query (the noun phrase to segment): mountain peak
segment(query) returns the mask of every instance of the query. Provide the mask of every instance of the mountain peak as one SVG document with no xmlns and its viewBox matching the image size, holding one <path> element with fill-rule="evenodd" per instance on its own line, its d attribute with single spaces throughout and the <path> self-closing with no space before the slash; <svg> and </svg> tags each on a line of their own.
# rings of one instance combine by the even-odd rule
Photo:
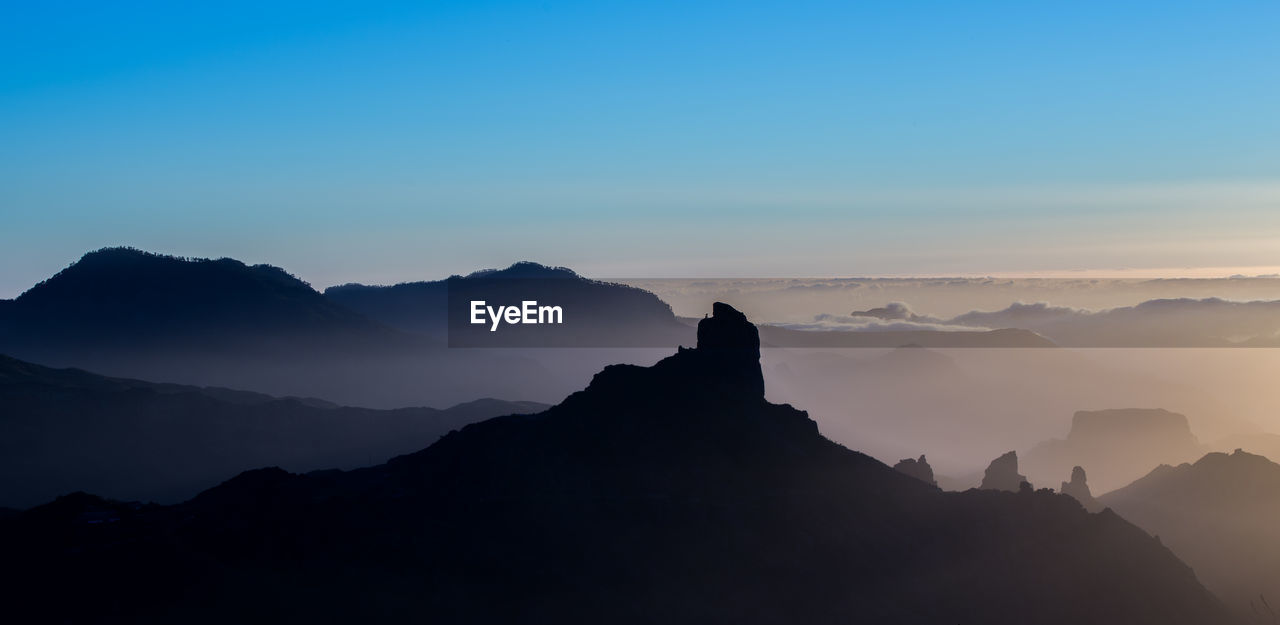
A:
<svg viewBox="0 0 1280 625">
<path fill-rule="evenodd" d="M 68 362 L 134 376 L 139 372 L 114 368 L 123 353 L 132 358 L 143 353 L 183 356 L 248 350 L 256 354 L 280 352 L 281 341 L 308 346 L 306 336 L 333 336 L 331 349 L 346 349 L 357 343 L 386 345 L 387 329 L 331 301 L 282 268 L 261 264 L 251 266 L 232 258 L 208 259 L 172 256 L 123 247 L 94 250 L 13 300 L 0 321 L 0 349 L 25 359 L 50 362 Z"/>
<path fill-rule="evenodd" d="M 699 321 L 697 335 L 697 349 L 721 350 L 719 349 L 740 350 L 753 353 L 758 361 L 760 342 L 757 328 L 747 320 L 745 314 L 722 302 L 714 302 L 712 315 Z"/>
<path fill-rule="evenodd" d="M 578 274 L 570 268 L 559 266 L 551 266 L 531 261 L 518 261 L 504 269 L 484 269 L 473 272 L 464 277 L 471 279 L 480 278 L 532 279 L 537 278 L 541 279 L 548 278 L 581 278 Z"/>
<path fill-rule="evenodd" d="M 760 341 L 757 328 L 746 318 L 745 314 L 722 302 L 714 302 L 712 315 L 699 321 L 697 332 L 697 352 L 705 360 L 707 365 L 719 370 L 723 375 L 738 380 L 755 396 L 764 397 L 764 383 L 759 363 L 760 355 Z"/>
<path fill-rule="evenodd" d="M 63 270 L 34 286 L 17 299 L 25 305 L 48 304 L 66 305 L 66 298 L 115 301 L 123 297 L 132 300 L 162 291 L 171 298 L 180 296 L 189 299 L 214 299 L 223 295 L 219 289 L 230 289 L 286 292 L 293 297 L 319 295 L 307 283 L 278 267 L 263 264 L 249 265 L 231 258 L 208 259 L 160 254 L 129 247 L 108 247 L 89 252 Z"/>
</svg>

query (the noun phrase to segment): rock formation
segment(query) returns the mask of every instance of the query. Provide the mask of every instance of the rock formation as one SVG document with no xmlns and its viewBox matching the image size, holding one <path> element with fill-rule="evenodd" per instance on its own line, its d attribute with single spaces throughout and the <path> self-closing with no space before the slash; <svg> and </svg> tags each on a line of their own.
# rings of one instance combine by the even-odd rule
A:
<svg viewBox="0 0 1280 625">
<path fill-rule="evenodd" d="M 1095 512 L 1101 510 L 1104 506 L 1094 498 L 1087 483 L 1086 472 L 1081 466 L 1075 466 L 1072 471 L 1070 482 L 1062 482 L 1059 492 L 1077 499 L 1088 511 Z"/>
<path fill-rule="evenodd" d="M 920 480 L 930 485 L 937 486 L 932 467 L 927 463 L 925 455 L 922 454 L 918 459 L 914 459 L 908 458 L 900 460 L 894 467 L 895 470 Z"/>
<path fill-rule="evenodd" d="M 979 488 L 986 490 L 1001 490 L 1013 492 L 1019 492 L 1023 483 L 1028 481 L 1026 477 L 1018 473 L 1018 459 L 1015 451 L 1010 451 L 992 461 L 986 470 L 983 479 Z"/>
<path fill-rule="evenodd" d="M 1094 490 L 1106 492 L 1132 482 L 1160 464 L 1176 465 L 1199 457 L 1207 451 L 1192 433 L 1188 418 L 1181 414 L 1161 409 L 1126 408 L 1075 412 L 1067 438 L 1043 441 L 1023 455 L 1022 469 L 1035 481 L 1059 480 L 1075 466 L 1088 467 Z"/>
</svg>

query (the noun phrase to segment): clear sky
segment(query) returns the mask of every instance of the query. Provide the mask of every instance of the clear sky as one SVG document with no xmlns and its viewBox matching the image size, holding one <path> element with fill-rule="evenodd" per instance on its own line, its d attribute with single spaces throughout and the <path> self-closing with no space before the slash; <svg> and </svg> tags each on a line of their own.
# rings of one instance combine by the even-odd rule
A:
<svg viewBox="0 0 1280 625">
<path fill-rule="evenodd" d="M 213 3 L 11 2 L 0 24 L 0 296 L 10 297 L 94 248 L 116 244 L 192 256 L 226 256 L 281 265 L 320 287 L 347 281 L 383 282 L 438 277 L 528 258 L 610 277 L 956 274 L 1280 266 L 1280 2 L 724 2 L 544 2 L 270 3 L 229 1 Z"/>
</svg>

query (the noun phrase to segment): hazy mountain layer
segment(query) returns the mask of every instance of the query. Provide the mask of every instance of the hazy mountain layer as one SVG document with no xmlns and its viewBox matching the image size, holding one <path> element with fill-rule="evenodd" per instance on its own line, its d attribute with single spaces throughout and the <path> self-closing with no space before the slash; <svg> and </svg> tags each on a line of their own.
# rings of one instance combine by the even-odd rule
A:
<svg viewBox="0 0 1280 625">
<path fill-rule="evenodd" d="M 485 396 L 518 397 L 557 401 L 582 384 L 602 361 L 586 351 L 567 354 L 513 350 L 446 350 L 442 340 L 390 327 L 335 302 L 278 268 L 263 265 L 249 266 L 231 259 L 209 260 L 176 258 L 122 248 L 95 251 L 14 300 L 0 303 L 0 353 L 55 367 L 80 367 L 110 375 L 186 384 L 239 388 L 276 395 L 316 396 L 336 403 L 377 407 L 441 406 Z M 616 287 L 623 291 L 641 293 L 630 287 Z"/>
<path fill-rule="evenodd" d="M 946 493 L 822 437 L 803 411 L 765 401 L 756 331 L 735 309 L 717 304 L 714 315 L 699 324 L 697 349 L 682 349 L 651 367 L 611 366 L 598 373 L 587 388 L 540 414 L 501 417 L 465 427 L 419 452 L 364 470 L 296 475 L 273 469 L 245 473 L 179 506 L 139 507 L 82 496 L 65 498 L 5 522 L 1 535 L 14 577 L 12 611 L 38 608 L 47 619 L 87 613 L 99 621 L 270 622 L 288 621 L 574 623 L 664 622 L 809 623 L 1222 623 L 1230 621 L 1220 605 L 1167 549 L 1113 513 L 1087 514 L 1074 499 L 1046 491 Z M 54 596 L 76 595 L 78 602 L 49 601 Z"/>
<path fill-rule="evenodd" d="M 0 506 L 28 507 L 80 489 L 115 498 L 170 503 L 182 501 L 240 471 L 266 466 L 282 466 L 294 471 L 367 466 L 419 448 L 468 423 L 501 414 L 541 410 L 546 405 L 485 399 L 445 409 L 413 408 L 385 411 L 341 407 L 309 399 L 279 399 L 255 393 L 109 378 L 74 369 L 51 369 L 0 356 Z"/>
<path fill-rule="evenodd" d="M 1209 450 L 1192 433 L 1187 416 L 1162 409 L 1129 408 L 1092 411 L 1077 411 L 1073 416 L 1070 430 L 1065 439 L 1053 439 L 1038 444 L 1023 456 L 1023 466 L 1032 480 L 1047 484 L 1070 475 L 1074 467 L 1081 466 L 1087 471 L 1093 490 L 1106 492 L 1129 483 L 1161 464 L 1178 464 L 1196 459 Z"/>
<path fill-rule="evenodd" d="M 1097 498 L 1105 505 L 1154 535 L 1194 568 L 1200 580 L 1240 613 L 1256 618 L 1254 606 L 1261 610 L 1261 597 L 1275 607 L 1280 597 L 1280 466 L 1264 457 L 1236 450 L 1233 454 L 1209 453 L 1192 464 L 1160 466 L 1132 484 Z"/>
</svg>

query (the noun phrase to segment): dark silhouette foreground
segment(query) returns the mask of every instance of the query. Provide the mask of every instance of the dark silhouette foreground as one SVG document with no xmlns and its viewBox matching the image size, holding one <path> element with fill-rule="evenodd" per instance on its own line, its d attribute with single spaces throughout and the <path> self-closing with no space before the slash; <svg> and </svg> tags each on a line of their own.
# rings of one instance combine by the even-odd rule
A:
<svg viewBox="0 0 1280 625">
<path fill-rule="evenodd" d="M 651 367 L 609 366 L 588 387 L 540 414 L 500 417 L 465 427 L 421 451 L 369 469 L 296 475 L 272 468 L 245 473 L 185 503 L 169 507 L 137 507 L 78 494 L 27 512 L 3 524 L 4 553 L 10 554 L 9 611 L 39 611 L 45 618 L 114 622 L 772 623 L 1219 624 L 1231 620 L 1188 568 L 1158 542 L 1112 513 L 1089 514 L 1073 499 L 1046 491 L 947 493 L 823 438 L 805 412 L 764 401 L 756 331 L 737 310 L 717 303 L 713 316 L 699 324 L 699 347 L 681 350 Z"/>
<path fill-rule="evenodd" d="M 52 369 L 0 355 L 0 506 L 23 508 L 46 502 L 59 495 L 82 490 L 120 499 L 174 503 L 183 501 L 243 470 L 276 465 L 295 471 L 368 466 L 416 450 L 469 423 L 504 414 L 536 412 L 547 408 L 545 404 L 482 399 L 443 409 L 423 407 L 382 410 L 339 406 L 311 398 L 281 398 L 238 390 L 156 383 L 103 376 L 76 369 Z"/>
</svg>

